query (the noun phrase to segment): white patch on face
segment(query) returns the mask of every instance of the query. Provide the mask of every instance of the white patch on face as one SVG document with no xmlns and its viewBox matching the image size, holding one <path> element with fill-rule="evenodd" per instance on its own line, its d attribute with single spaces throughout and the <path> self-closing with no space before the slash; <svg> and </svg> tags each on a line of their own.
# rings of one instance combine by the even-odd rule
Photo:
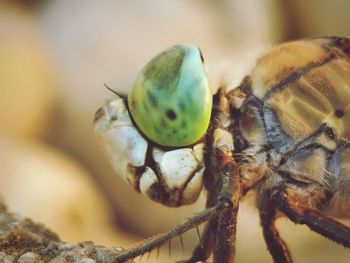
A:
<svg viewBox="0 0 350 263">
<path fill-rule="evenodd" d="M 104 108 L 103 107 L 104 114 L 99 117 L 95 122 L 95 130 L 101 141 L 116 172 L 132 185 L 135 183 L 135 175 L 128 170 L 128 165 L 131 165 L 135 167 L 139 167 L 144 166 L 148 144 L 146 140 L 142 137 L 131 121 L 124 102 L 120 97 L 115 100 L 108 102 Z"/>
<path fill-rule="evenodd" d="M 145 157 L 147 149 L 147 142 L 143 139 L 135 128 L 126 126 L 124 127 L 117 127 L 110 130 L 104 134 L 104 139 L 105 147 L 114 168 L 118 173 L 120 175 L 130 183 L 133 184 L 134 182 L 134 174 L 130 174 L 127 168 L 128 164 L 137 167 L 143 166 L 145 163 Z"/>
<path fill-rule="evenodd" d="M 188 179 L 198 167 L 199 163 L 193 154 L 193 149 L 188 148 L 181 149 L 170 151 L 164 153 L 159 164 L 161 174 L 165 181 L 168 187 L 171 189 L 181 188 L 181 187 Z"/>
<path fill-rule="evenodd" d="M 187 204 L 193 203 L 196 199 L 197 200 L 202 189 L 203 181 L 203 175 L 205 168 L 203 167 L 198 171 L 197 171 L 193 177 L 186 186 L 186 187 L 183 192 L 182 199 L 182 203 Z"/>
<path fill-rule="evenodd" d="M 153 170 L 150 168 L 146 166 L 146 170 L 145 171 L 141 176 L 140 181 L 140 185 L 139 185 L 141 193 L 147 194 L 147 192 L 151 187 L 153 185 L 159 182 Z"/>
<path fill-rule="evenodd" d="M 154 160 L 158 165 L 159 167 L 159 163 L 160 164 L 163 157 L 164 151 L 163 151 L 156 147 L 154 147 L 152 151 L 152 156 Z"/>
<path fill-rule="evenodd" d="M 95 121 L 94 123 L 95 127 L 95 130 L 97 134 L 101 134 L 105 132 L 114 127 L 123 126 L 133 126 L 128 112 L 123 99 L 119 97 L 115 99 L 107 102 L 106 105 L 100 110 L 103 110 L 103 115 L 98 117 Z"/>
</svg>

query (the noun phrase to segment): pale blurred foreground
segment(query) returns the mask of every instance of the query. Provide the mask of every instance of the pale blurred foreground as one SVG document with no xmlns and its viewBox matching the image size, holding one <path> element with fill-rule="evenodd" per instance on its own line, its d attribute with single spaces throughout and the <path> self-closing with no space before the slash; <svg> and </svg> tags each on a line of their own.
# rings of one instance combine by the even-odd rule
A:
<svg viewBox="0 0 350 263">
<path fill-rule="evenodd" d="M 95 139 L 92 122 L 95 111 L 109 98 L 114 95 L 102 87 L 104 82 L 120 92 L 127 92 L 137 73 L 150 57 L 167 47 L 179 43 L 193 43 L 199 46 L 204 54 L 212 81 L 214 90 L 223 77 L 235 87 L 253 65 L 256 57 L 270 46 L 291 36 L 302 36 L 336 34 L 350 34 L 348 12 L 350 4 L 335 0 L 330 7 L 326 3 L 310 6 L 304 1 L 286 1 L 286 7 L 274 0 L 218 1 L 216 5 L 208 1 L 106 1 L 48 1 L 42 8 L 33 10 L 12 4 L 0 5 L 0 192 L 11 209 L 44 223 L 58 233 L 63 240 L 71 242 L 90 240 L 103 245 L 127 247 L 142 237 L 165 231 L 182 219 L 203 208 L 204 197 L 196 204 L 185 208 L 173 209 L 163 207 L 150 201 L 136 193 L 114 173 Z M 294 225 L 283 219 L 278 224 L 296 262 L 349 262 L 350 252 L 320 237 L 303 227 Z M 238 228 L 238 262 L 272 262 L 263 242 L 257 212 L 251 200 L 241 205 Z M 188 257 L 197 242 L 196 232 L 192 231 L 184 236 L 186 252 L 182 252 L 178 239 L 172 242 L 172 258 L 169 260 L 167 245 L 161 249 L 159 262 L 170 262 Z M 157 260 L 153 251 L 150 262 Z"/>
</svg>

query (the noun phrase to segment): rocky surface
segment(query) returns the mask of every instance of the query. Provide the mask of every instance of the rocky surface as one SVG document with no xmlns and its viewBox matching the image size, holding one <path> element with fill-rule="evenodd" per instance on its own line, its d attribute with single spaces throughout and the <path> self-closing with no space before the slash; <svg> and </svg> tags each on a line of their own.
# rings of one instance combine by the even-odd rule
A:
<svg viewBox="0 0 350 263">
<path fill-rule="evenodd" d="M 40 263 L 44 262 L 57 263 L 66 263 L 71 262 L 86 263 L 101 262 L 105 263 L 114 262 L 115 257 L 123 249 L 118 247 L 112 248 L 107 248 L 97 245 L 90 241 L 74 244 L 70 244 L 63 241 L 53 232 L 41 224 L 36 223 L 31 220 L 16 213 L 9 212 L 5 204 L 0 199 L 0 262 L 9 263 L 13 262 L 24 263 Z"/>
</svg>

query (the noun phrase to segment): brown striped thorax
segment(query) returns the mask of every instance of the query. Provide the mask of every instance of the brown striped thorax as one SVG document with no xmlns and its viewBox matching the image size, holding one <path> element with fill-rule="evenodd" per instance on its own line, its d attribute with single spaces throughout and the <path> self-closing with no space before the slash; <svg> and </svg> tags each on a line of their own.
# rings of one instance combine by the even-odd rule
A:
<svg viewBox="0 0 350 263">
<path fill-rule="evenodd" d="M 278 46 L 258 60 L 256 66 L 237 88 L 225 93 L 230 109 L 230 115 L 227 119 L 227 126 L 234 144 L 234 149 L 230 149 L 238 165 L 244 192 L 254 188 L 259 193 L 279 182 L 284 182 L 288 188 L 294 189 L 294 198 L 306 206 L 333 215 L 350 217 L 350 44 L 348 39 L 332 37 L 295 41 Z M 215 133 L 211 129 L 217 120 L 211 118 L 211 113 L 220 107 L 212 96 L 202 57 L 199 50 L 193 46 L 175 46 L 158 55 L 146 65 L 137 78 L 128 98 L 120 96 L 109 102 L 96 113 L 95 128 L 104 145 L 117 172 L 123 177 L 138 191 L 145 193 L 152 199 L 170 206 L 177 206 L 194 202 L 198 197 L 204 182 L 209 182 L 211 164 L 206 161 L 214 153 L 210 151 L 213 140 L 205 140 L 208 134 L 217 136 L 214 140 L 227 139 L 227 134 Z M 205 183 L 206 189 L 210 192 L 214 184 Z"/>
<path fill-rule="evenodd" d="M 323 209 L 337 211 L 337 214 L 346 214 L 350 217 L 350 184 L 344 188 L 345 184 L 350 183 L 350 150 L 349 146 L 350 134 L 350 77 L 349 40 L 342 38 L 322 38 L 291 42 L 278 46 L 257 61 L 257 64 L 249 76 L 245 78 L 238 90 L 244 93 L 245 99 L 240 108 L 236 124 L 239 128 L 237 134 L 243 144 L 238 150 L 245 159 L 241 164 L 242 177 L 248 185 L 253 185 L 258 178 L 265 177 L 273 170 L 286 176 L 295 183 L 295 187 L 300 183 L 306 183 L 309 187 L 303 187 L 303 193 L 296 197 L 302 202 L 306 202 L 313 206 L 319 206 L 321 201 L 326 195 L 329 200 L 323 200 Z M 319 189 L 318 194 L 314 194 L 317 187 Z"/>
</svg>

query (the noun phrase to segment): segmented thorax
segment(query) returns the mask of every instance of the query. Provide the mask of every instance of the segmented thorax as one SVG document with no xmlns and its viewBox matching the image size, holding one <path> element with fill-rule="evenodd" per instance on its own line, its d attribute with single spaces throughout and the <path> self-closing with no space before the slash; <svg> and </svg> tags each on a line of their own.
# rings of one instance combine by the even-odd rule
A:
<svg viewBox="0 0 350 263">
<path fill-rule="evenodd" d="M 239 123 L 241 133 L 249 146 L 247 152 L 255 147 L 259 151 L 263 146 L 266 150 L 263 156 L 270 161 L 263 161 L 280 173 L 284 173 L 299 181 L 306 182 L 315 182 L 322 185 L 334 194 L 350 199 L 349 190 L 340 192 L 340 185 L 350 181 L 350 157 L 348 145 L 350 138 L 350 41 L 345 38 L 322 38 L 297 41 L 284 44 L 277 47 L 258 60 L 257 65 L 250 75 L 243 82 L 241 88 L 248 96 L 241 108 L 241 113 Z M 255 152 L 255 162 L 257 157 L 262 155 Z"/>
<path fill-rule="evenodd" d="M 257 66 L 251 75 L 252 87 L 252 94 L 266 103 L 275 112 L 283 130 L 294 140 L 300 138 L 305 137 L 319 128 L 322 123 L 326 123 L 334 129 L 337 138 L 350 138 L 350 68 L 349 57 L 344 54 L 331 39 L 320 39 L 316 40 L 310 40 L 298 41 L 285 44 L 278 47 L 259 60 Z"/>
</svg>

